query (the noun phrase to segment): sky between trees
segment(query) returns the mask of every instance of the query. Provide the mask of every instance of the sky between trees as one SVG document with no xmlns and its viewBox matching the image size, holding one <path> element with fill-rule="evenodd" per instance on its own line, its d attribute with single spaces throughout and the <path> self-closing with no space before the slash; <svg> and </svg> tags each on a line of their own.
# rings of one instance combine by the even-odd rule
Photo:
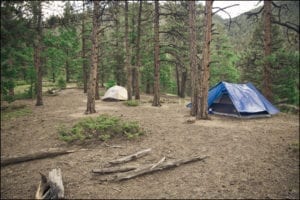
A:
<svg viewBox="0 0 300 200">
<path fill-rule="evenodd" d="M 262 2 L 258 3 L 260 1 L 214 1 L 213 7 L 219 7 L 221 8 L 236 4 L 240 5 L 236 6 L 226 9 L 226 11 L 230 14 L 232 18 L 237 16 L 243 13 L 260 6 L 262 5 Z M 50 6 L 46 6 L 48 7 L 44 9 L 45 16 L 46 18 L 52 15 L 57 15 L 61 16 L 63 15 L 64 1 L 52 1 Z M 82 5 L 82 1 L 71 1 L 71 4 L 77 7 L 78 8 L 74 10 L 78 10 L 80 12 Z M 230 17 L 225 13 L 223 12 L 218 12 L 218 15 L 225 19 Z M 198 1 L 203 5 L 204 5 L 204 1 Z M 163 2 L 165 1 L 160 1 Z"/>
</svg>

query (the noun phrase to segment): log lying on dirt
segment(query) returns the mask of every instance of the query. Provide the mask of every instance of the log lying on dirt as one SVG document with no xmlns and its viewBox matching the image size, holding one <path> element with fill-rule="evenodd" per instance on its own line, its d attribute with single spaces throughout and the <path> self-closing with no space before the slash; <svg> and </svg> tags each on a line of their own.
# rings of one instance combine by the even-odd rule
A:
<svg viewBox="0 0 300 200">
<path fill-rule="evenodd" d="M 36 192 L 35 198 L 38 199 L 63 199 L 64 197 L 64 188 L 63 184 L 62 177 L 61 169 L 59 168 L 57 169 L 53 169 L 49 172 L 49 176 L 48 180 L 47 178 L 44 174 L 40 173 L 41 175 L 41 180 L 39 184 L 38 188 Z"/>
<path fill-rule="evenodd" d="M 150 153 L 151 149 L 151 148 L 143 150 L 142 150 L 136 153 L 126 156 L 116 160 L 109 161 L 109 164 L 118 164 L 125 163 L 130 161 L 144 156 Z"/>
<path fill-rule="evenodd" d="M 139 167 L 136 165 L 132 165 L 130 166 L 121 166 L 111 167 L 99 169 L 93 169 L 92 172 L 95 173 L 106 174 L 120 172 L 125 172 L 136 169 Z"/>
<path fill-rule="evenodd" d="M 110 181 L 120 181 L 129 179 L 142 175 L 162 170 L 180 166 L 180 165 L 189 163 L 203 160 L 209 157 L 207 156 L 202 157 L 198 156 L 193 156 L 195 157 L 181 159 L 173 161 L 163 162 L 164 160 L 164 158 L 159 161 L 158 163 L 154 164 L 150 164 L 144 165 L 134 170 L 122 173 L 120 173 L 114 176 Z"/>
<path fill-rule="evenodd" d="M 52 89 L 48 89 L 47 92 L 48 94 L 53 95 L 58 95 L 58 94 L 61 90 L 62 89 L 50 88 Z"/>
<path fill-rule="evenodd" d="M 1 158 L 1 167 L 13 164 L 22 163 L 20 162 L 25 162 L 38 159 L 48 158 L 71 153 L 75 152 L 75 150 L 57 149 L 52 149 L 44 151 L 38 152 L 37 152 L 25 155 L 21 155 L 10 157 L 5 158 Z"/>
</svg>

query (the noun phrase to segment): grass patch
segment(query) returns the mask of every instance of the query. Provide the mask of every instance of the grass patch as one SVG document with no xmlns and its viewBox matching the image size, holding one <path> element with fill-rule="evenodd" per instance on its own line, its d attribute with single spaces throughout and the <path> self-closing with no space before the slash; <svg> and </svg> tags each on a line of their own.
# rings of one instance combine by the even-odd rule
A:
<svg viewBox="0 0 300 200">
<path fill-rule="evenodd" d="M 106 91 L 99 91 L 99 96 L 104 96 L 105 92 Z"/>
<path fill-rule="evenodd" d="M 124 104 L 128 106 L 133 106 L 134 107 L 139 105 L 139 101 L 135 100 L 127 100 L 129 101 L 125 101 Z"/>
<path fill-rule="evenodd" d="M 101 115 L 95 118 L 87 118 L 83 119 L 75 124 L 72 128 L 66 128 L 65 126 L 61 126 L 58 128 L 59 138 L 64 141 L 69 142 L 78 141 L 82 141 L 90 139 L 93 139 L 105 141 L 117 136 L 125 137 L 129 139 L 135 138 L 145 133 L 140 127 L 137 122 L 126 122 L 117 117 L 106 115 Z"/>
<path fill-rule="evenodd" d="M 25 116 L 32 113 L 32 110 L 31 110 L 24 105 L 12 106 L 14 105 L 10 105 L 3 110 L 3 112 L 1 109 L 1 120 L 7 120 L 23 116 Z"/>
</svg>

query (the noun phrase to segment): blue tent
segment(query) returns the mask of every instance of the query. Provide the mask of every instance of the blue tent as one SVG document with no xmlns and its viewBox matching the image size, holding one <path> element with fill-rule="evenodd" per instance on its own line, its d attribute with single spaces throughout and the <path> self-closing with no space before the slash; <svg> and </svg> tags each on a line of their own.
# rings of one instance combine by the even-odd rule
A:
<svg viewBox="0 0 300 200">
<path fill-rule="evenodd" d="M 209 112 L 215 114 L 227 115 L 229 116 L 250 118 L 255 117 L 261 117 L 270 116 L 275 114 L 280 111 L 270 103 L 255 87 L 252 83 L 240 84 L 236 84 L 224 82 L 220 82 L 215 86 L 210 89 L 208 95 L 208 104 Z M 191 108 L 191 102 L 186 106 Z"/>
</svg>

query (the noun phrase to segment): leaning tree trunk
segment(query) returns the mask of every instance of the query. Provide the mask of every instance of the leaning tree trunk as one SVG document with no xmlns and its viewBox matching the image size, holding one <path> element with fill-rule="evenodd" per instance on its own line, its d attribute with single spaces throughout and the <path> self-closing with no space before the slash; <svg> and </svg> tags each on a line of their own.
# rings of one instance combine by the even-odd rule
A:
<svg viewBox="0 0 300 200">
<path fill-rule="evenodd" d="M 129 52 L 128 32 L 128 1 L 126 0 L 125 3 L 125 46 L 126 56 L 125 63 L 125 67 L 127 70 L 127 84 L 128 100 L 131 100 L 132 98 L 131 81 L 132 77 L 132 73 L 131 68 L 129 62 L 130 57 Z"/>
<path fill-rule="evenodd" d="M 191 79 L 191 89 L 192 87 L 191 94 L 191 103 L 192 101 L 191 115 L 194 116 L 196 115 L 197 107 L 197 93 L 198 81 L 197 73 L 198 75 L 197 62 L 197 55 L 196 36 L 196 30 L 195 26 L 196 16 L 196 8 L 195 1 L 189 1 L 189 23 L 190 37 L 189 35 L 190 41 L 190 59 Z"/>
<path fill-rule="evenodd" d="M 205 9 L 205 29 L 204 42 L 203 57 L 200 75 L 200 81 L 198 81 L 200 91 L 198 95 L 197 108 L 196 119 L 208 119 L 208 103 L 207 101 L 208 97 L 209 77 L 210 52 L 211 33 L 212 25 L 212 7 L 213 1 L 207 0 L 206 0 Z"/>
<path fill-rule="evenodd" d="M 96 113 L 95 106 L 95 92 L 96 86 L 98 58 L 98 38 L 97 36 L 99 24 L 98 26 L 98 15 L 100 7 L 99 1 L 93 1 L 94 4 L 93 17 L 92 39 L 91 59 L 91 66 L 89 79 L 87 95 L 87 108 L 85 112 L 87 114 L 89 114 Z"/>
<path fill-rule="evenodd" d="M 160 86 L 159 88 L 160 81 L 159 83 L 160 75 L 159 69 L 160 67 L 160 62 L 159 55 L 160 51 L 159 40 L 159 4 L 158 0 L 156 0 L 154 1 L 155 5 L 154 24 L 154 66 L 155 64 L 154 73 L 154 83 L 153 88 L 154 96 L 152 106 L 160 106 L 160 99 L 159 92 Z"/>
<path fill-rule="evenodd" d="M 140 69 L 141 64 L 140 57 L 140 46 L 141 28 L 141 23 L 142 5 L 142 0 L 140 0 L 138 16 L 137 34 L 137 41 L 136 54 L 136 58 L 137 62 L 136 65 L 135 86 L 135 99 L 140 99 L 139 81 Z"/>
<path fill-rule="evenodd" d="M 40 106 L 43 105 L 42 92 L 42 70 L 41 59 L 41 55 L 42 47 L 41 49 L 42 35 L 42 8 L 41 1 L 38 1 L 36 7 L 37 5 L 37 13 L 34 13 L 34 14 L 37 20 L 36 23 L 36 29 L 37 35 L 34 47 L 34 64 L 36 71 L 36 91 L 37 97 L 36 106 Z"/>
<path fill-rule="evenodd" d="M 268 0 L 264 0 L 264 59 L 263 78 L 263 92 L 266 97 L 268 100 L 272 100 L 273 94 L 272 96 L 271 79 L 271 64 L 268 60 L 268 58 L 271 54 L 271 4 L 272 2 Z"/>
</svg>

